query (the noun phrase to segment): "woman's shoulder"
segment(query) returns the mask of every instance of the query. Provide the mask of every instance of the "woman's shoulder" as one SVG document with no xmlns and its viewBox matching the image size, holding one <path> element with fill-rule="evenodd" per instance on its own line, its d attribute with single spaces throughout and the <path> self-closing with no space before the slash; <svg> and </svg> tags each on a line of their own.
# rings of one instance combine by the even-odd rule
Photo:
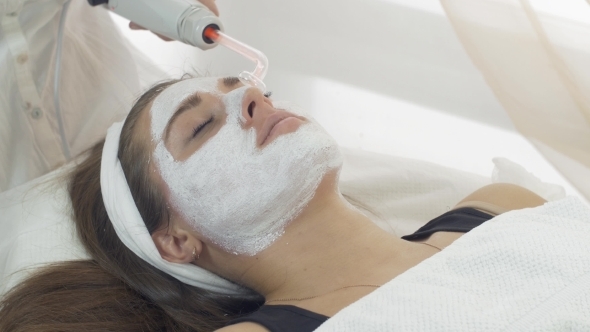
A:
<svg viewBox="0 0 590 332">
<path fill-rule="evenodd" d="M 269 330 L 262 326 L 258 324 L 250 322 L 241 322 L 243 323 L 238 323 L 233 325 L 227 326 L 223 328 L 216 330 L 216 332 L 269 332 Z"/>
<path fill-rule="evenodd" d="M 404 239 L 416 242 L 425 242 L 438 248 L 441 249 L 449 245 L 469 231 L 490 219 L 498 215 L 509 211 L 534 207 L 542 205 L 547 201 L 528 189 L 516 185 L 505 183 L 495 183 L 481 188 L 470 194 L 461 201 L 450 211 L 432 220 L 424 226 L 414 233 L 403 237 Z"/>
</svg>

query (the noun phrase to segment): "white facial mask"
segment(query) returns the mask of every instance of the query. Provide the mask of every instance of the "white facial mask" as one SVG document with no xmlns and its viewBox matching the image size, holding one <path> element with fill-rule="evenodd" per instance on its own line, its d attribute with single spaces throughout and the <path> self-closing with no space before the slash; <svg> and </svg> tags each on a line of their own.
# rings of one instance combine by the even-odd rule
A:
<svg viewBox="0 0 590 332">
<path fill-rule="evenodd" d="M 185 161 L 175 161 L 161 139 L 164 129 L 174 110 L 184 98 L 196 91 L 207 93 L 221 94 L 211 87 L 211 79 L 193 79 L 170 86 L 154 100 L 152 108 L 152 133 L 157 144 L 154 154 L 159 170 L 171 193 L 170 201 L 174 208 L 202 235 L 228 252 L 236 254 L 254 255 L 266 248 L 282 235 L 289 222 L 296 218 L 313 197 L 319 184 L 328 171 L 341 168 L 342 157 L 335 141 L 315 122 L 303 124 L 295 132 L 281 135 L 262 149 L 256 148 L 256 132 L 254 128 L 242 129 L 242 102 L 245 92 L 251 87 L 241 87 L 220 98 L 227 112 L 226 124 L 198 150 Z"/>
</svg>

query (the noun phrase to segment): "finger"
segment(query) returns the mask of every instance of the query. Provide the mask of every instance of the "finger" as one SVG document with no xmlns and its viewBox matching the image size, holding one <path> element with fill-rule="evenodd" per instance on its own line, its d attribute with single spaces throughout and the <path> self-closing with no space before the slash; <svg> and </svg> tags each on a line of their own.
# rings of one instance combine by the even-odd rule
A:
<svg viewBox="0 0 590 332">
<path fill-rule="evenodd" d="M 148 30 L 143 27 L 133 22 L 129 22 L 129 28 L 132 30 Z"/>
<path fill-rule="evenodd" d="M 219 16 L 219 11 L 216 5 L 215 0 L 199 0 L 199 2 L 200 2 L 204 5 L 210 10 L 217 16 Z"/>
</svg>

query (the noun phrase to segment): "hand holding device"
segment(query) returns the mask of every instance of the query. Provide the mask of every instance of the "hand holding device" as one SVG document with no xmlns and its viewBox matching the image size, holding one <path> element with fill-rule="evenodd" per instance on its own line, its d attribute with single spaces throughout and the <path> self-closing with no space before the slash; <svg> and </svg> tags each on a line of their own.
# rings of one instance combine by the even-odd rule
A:
<svg viewBox="0 0 590 332">
<path fill-rule="evenodd" d="M 223 31 L 223 26 L 221 22 L 214 11 L 210 10 L 208 5 L 217 10 L 211 0 L 205 0 L 208 6 L 196 0 L 87 0 L 93 6 L 101 5 L 140 26 L 150 30 L 158 35 L 172 39 L 181 41 L 187 44 L 192 45 L 204 50 L 217 46 L 215 42 L 205 36 L 205 30 L 210 27 L 216 30 Z"/>
</svg>

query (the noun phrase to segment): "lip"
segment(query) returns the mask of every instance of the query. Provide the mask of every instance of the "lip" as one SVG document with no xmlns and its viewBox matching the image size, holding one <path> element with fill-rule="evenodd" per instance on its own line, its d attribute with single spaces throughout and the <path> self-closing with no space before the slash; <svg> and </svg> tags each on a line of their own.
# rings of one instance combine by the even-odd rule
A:
<svg viewBox="0 0 590 332">
<path fill-rule="evenodd" d="M 281 113 L 277 112 L 266 119 L 261 129 L 258 133 L 257 137 L 258 145 L 261 146 L 265 143 L 269 136 L 273 128 L 280 122 L 285 119 L 294 116 L 287 113 Z"/>
</svg>

